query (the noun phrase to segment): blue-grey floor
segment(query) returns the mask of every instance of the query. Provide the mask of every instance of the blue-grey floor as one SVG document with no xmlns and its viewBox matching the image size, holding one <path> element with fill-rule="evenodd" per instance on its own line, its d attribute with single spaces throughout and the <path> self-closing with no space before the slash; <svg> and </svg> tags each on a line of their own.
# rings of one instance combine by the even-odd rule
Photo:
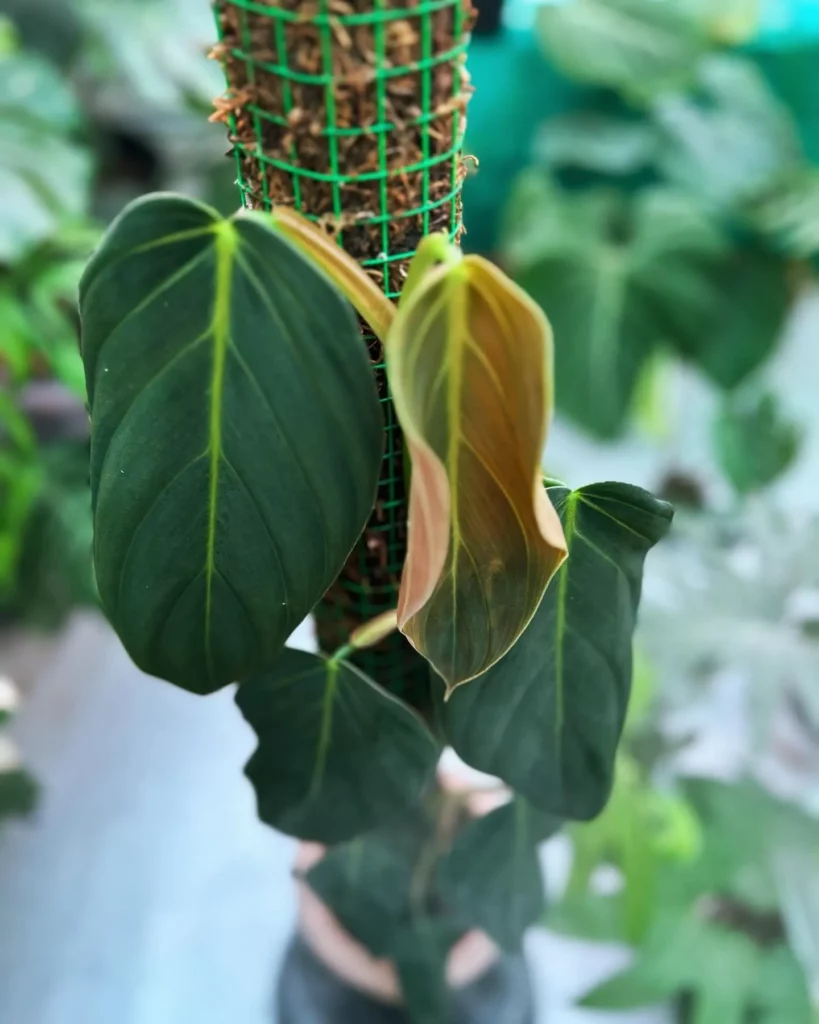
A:
<svg viewBox="0 0 819 1024">
<path fill-rule="evenodd" d="M 295 908 L 290 873 L 294 844 L 259 824 L 241 768 L 254 744 L 227 691 L 201 700 L 138 673 L 106 625 L 94 616 L 82 616 L 74 621 L 29 689 L 16 733 L 27 760 L 43 785 L 42 804 L 32 821 L 6 828 L 0 835 L 0 1023 L 11 1024 L 275 1024 L 272 996 L 279 959 L 293 927 Z M 620 965 L 624 953 L 568 943 L 535 931 L 527 943 L 543 1023 L 583 1024 L 600 1018 L 569 1009 L 570 996 Z M 605 1018 L 609 1022 L 661 1022 L 664 1017 L 653 1013 Z M 303 630 L 295 642 L 310 643 Z"/>
</svg>

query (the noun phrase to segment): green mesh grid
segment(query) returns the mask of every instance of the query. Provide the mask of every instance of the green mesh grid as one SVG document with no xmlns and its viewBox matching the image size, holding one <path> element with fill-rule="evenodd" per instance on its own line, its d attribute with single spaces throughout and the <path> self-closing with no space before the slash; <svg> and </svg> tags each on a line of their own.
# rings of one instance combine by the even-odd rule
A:
<svg viewBox="0 0 819 1024">
<path fill-rule="evenodd" d="M 395 0 L 321 0 L 308 12 L 291 0 L 279 4 L 242 0 L 216 0 L 214 6 L 228 88 L 225 106 L 243 206 L 268 209 L 283 199 L 302 213 L 330 228 L 337 240 L 378 280 L 389 299 L 397 299 L 406 266 L 422 236 L 445 227 L 453 241 L 461 234 L 462 141 L 465 122 L 457 101 L 465 96 L 461 72 L 468 40 L 469 0 L 423 0 L 394 7 Z M 398 586 L 406 552 L 406 502 L 402 435 L 394 413 L 379 342 L 365 329 L 385 421 L 385 446 L 375 511 L 344 572 L 316 612 L 325 648 L 343 644 L 350 622 L 363 622 L 396 605 Z M 374 121 L 367 124 L 339 124 L 337 98 L 346 78 L 334 72 L 339 54 L 333 52 L 362 29 L 371 34 L 375 57 L 367 84 L 375 99 Z M 395 692 L 404 693 L 427 675 L 426 665 L 397 633 L 378 647 L 355 655 L 360 667 Z M 312 98 L 310 113 L 320 120 L 320 154 L 305 159 L 292 128 L 294 117 L 302 116 L 295 94 Z M 320 40 L 318 66 L 307 71 L 289 58 L 288 48 L 305 20 Z M 414 82 L 413 115 L 396 124 L 389 116 L 390 83 Z M 418 158 L 397 168 L 389 150 L 398 130 L 420 139 Z M 451 69 L 450 137 L 441 142 L 441 108 L 433 109 L 434 94 Z M 419 59 L 397 64 L 387 56 L 393 39 L 409 25 Z M 346 154 L 365 152 L 377 165 L 368 171 L 349 166 Z M 355 192 L 363 186 L 372 208 L 363 210 Z M 398 202 L 392 184 L 411 183 Z M 441 47 L 441 25 L 453 44 Z M 340 625 L 334 636 L 333 619 Z"/>
</svg>

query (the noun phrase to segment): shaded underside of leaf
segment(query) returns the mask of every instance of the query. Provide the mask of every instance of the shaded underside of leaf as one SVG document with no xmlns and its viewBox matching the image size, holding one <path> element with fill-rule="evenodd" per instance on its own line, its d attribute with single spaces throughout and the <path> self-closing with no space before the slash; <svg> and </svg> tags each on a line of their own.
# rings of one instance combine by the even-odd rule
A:
<svg viewBox="0 0 819 1024">
<path fill-rule="evenodd" d="M 352 665 L 295 650 L 286 650 L 271 670 L 240 685 L 236 698 L 239 708 L 258 736 L 259 746 L 245 769 L 256 791 L 260 818 L 276 829 L 301 838 L 326 843 L 340 842 L 376 827 L 416 806 L 432 773 L 439 748 L 420 718 L 402 702 L 384 691 Z"/>
<path fill-rule="evenodd" d="M 132 657 L 141 668 L 196 692 L 208 692 L 272 663 L 287 637 L 333 581 L 362 528 L 373 503 L 381 452 L 381 415 L 366 355 L 351 308 L 300 255 L 261 220 L 249 215 L 223 220 L 202 204 L 169 195 L 137 201 L 115 222 L 86 271 L 81 286 L 83 353 L 92 421 L 91 485 L 95 516 L 95 566 L 103 606 Z"/>
<path fill-rule="evenodd" d="M 640 594 L 644 558 L 668 530 L 673 514 L 671 508 L 640 489 L 626 484 L 602 483 L 571 491 L 562 486 L 548 488 L 562 521 L 570 554 L 547 592 L 533 620 L 512 650 L 495 666 L 439 706 L 443 728 L 453 747 L 469 765 L 501 778 L 545 813 L 564 818 L 585 820 L 599 814 L 610 794 L 615 756 L 628 704 L 632 667 L 632 638 Z"/>
<path fill-rule="evenodd" d="M 404 633 L 446 681 L 449 690 L 472 679 L 503 656 L 524 629 L 565 552 L 559 520 L 538 482 L 540 460 L 551 410 L 551 331 L 537 307 L 496 269 L 475 256 L 429 273 L 400 310 L 388 344 L 388 365 L 395 403 L 413 455 L 409 547 L 399 602 L 399 623 Z"/>
</svg>

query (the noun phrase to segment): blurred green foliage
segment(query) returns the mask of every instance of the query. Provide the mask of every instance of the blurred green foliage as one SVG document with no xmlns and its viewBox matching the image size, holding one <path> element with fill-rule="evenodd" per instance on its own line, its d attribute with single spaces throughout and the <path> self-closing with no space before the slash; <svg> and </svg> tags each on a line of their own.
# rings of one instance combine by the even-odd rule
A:
<svg viewBox="0 0 819 1024">
<path fill-rule="evenodd" d="M 760 63 L 746 51 L 760 12 L 756 0 L 682 0 L 677 4 L 648 0 L 572 0 L 539 8 L 536 29 L 544 59 L 578 87 L 563 113 L 545 120 L 534 142 L 534 165 L 522 171 L 508 200 L 500 253 L 511 272 L 545 309 L 556 329 L 557 406 L 578 425 L 603 440 L 619 437 L 634 418 L 645 374 L 658 355 L 695 365 L 716 388 L 728 396 L 751 380 L 758 381 L 778 344 L 791 309 L 819 254 L 819 181 L 794 109 L 774 90 Z M 713 436 L 722 438 L 719 462 L 741 494 L 752 488 L 737 483 L 736 456 L 725 459 L 726 422 L 735 406 L 729 400 Z M 770 416 L 756 417 L 754 443 L 781 451 L 783 434 Z M 789 464 L 783 453 L 756 476 L 753 488 L 772 481 Z"/>
<path fill-rule="evenodd" d="M 97 0 L 6 0 L 0 20 L 0 616 L 25 617 L 43 625 L 55 625 L 73 605 L 96 600 L 90 557 L 91 534 L 84 376 L 79 351 L 76 293 L 82 269 L 106 222 L 136 195 L 153 188 L 172 187 L 204 197 L 230 209 L 237 204 L 231 162 L 224 160 L 224 131 L 206 121 L 211 97 L 222 89 L 219 66 L 204 59 L 215 35 L 209 4 L 193 0 L 125 0 L 115 5 Z"/>
<path fill-rule="evenodd" d="M 582 996 L 581 1006 L 613 1012 L 671 1002 L 683 1024 L 814 1024 L 816 1008 L 811 1004 L 810 979 L 815 976 L 819 939 L 812 915 L 817 909 L 816 879 L 819 868 L 819 822 L 778 801 L 753 782 L 726 783 L 704 778 L 656 784 L 645 745 L 652 721 L 651 673 L 644 664 L 634 680 L 641 709 L 629 722 L 612 798 L 604 813 L 592 823 L 569 828 L 573 849 L 572 871 L 563 895 L 548 911 L 545 924 L 562 934 L 594 941 L 628 943 L 635 953 L 629 966 Z"/>
</svg>

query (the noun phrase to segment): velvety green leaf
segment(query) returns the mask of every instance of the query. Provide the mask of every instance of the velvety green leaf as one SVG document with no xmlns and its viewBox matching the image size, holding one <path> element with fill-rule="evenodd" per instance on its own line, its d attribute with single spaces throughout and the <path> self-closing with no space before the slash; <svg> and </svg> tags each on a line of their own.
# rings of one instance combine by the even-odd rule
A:
<svg viewBox="0 0 819 1024">
<path fill-rule="evenodd" d="M 448 955 L 461 930 L 447 921 L 425 916 L 417 916 L 396 935 L 391 952 L 398 970 L 403 996 L 413 1024 L 450 1024 L 452 1017 L 450 1006 L 451 993 L 446 978 L 446 963 Z"/>
<path fill-rule="evenodd" d="M 352 310 L 322 275 L 257 215 L 242 214 L 224 221 L 202 204 L 172 196 L 158 196 L 134 202 L 113 225 L 85 273 L 81 287 L 83 351 L 92 421 L 91 485 L 95 512 L 95 566 L 103 606 L 132 658 L 144 670 L 202 694 L 271 666 L 291 631 L 310 611 L 338 573 L 371 511 L 380 464 L 382 433 L 380 409 L 368 361 Z"/>
<path fill-rule="evenodd" d="M 714 431 L 714 445 L 721 468 L 739 494 L 745 494 L 764 488 L 773 482 L 791 466 L 798 454 L 803 434 L 798 427 L 783 416 L 775 397 L 768 393 L 752 393 L 727 397 L 716 421 Z"/>
<path fill-rule="evenodd" d="M 333 847 L 307 874 L 306 881 L 318 897 L 329 907 L 345 929 L 377 957 L 386 957 L 390 955 L 394 938 L 409 916 L 409 902 L 413 870 L 419 847 L 413 834 L 407 834 L 407 828 L 393 828 L 389 831 L 376 832 Z"/>
<path fill-rule="evenodd" d="M 421 275 L 410 273 L 410 299 L 400 306 L 386 345 L 388 370 L 395 405 L 412 457 L 408 550 L 398 601 L 398 623 L 403 633 L 444 679 L 449 692 L 475 678 L 507 653 L 531 619 L 551 578 L 566 555 L 560 523 L 540 483 L 540 463 L 552 406 L 552 358 L 550 326 L 537 306 L 496 268 L 478 256 L 454 257 L 453 261 Z M 416 256 L 416 262 L 428 259 L 428 246 Z"/>
<path fill-rule="evenodd" d="M 590 819 L 602 810 L 611 790 L 614 760 L 627 709 L 632 669 L 632 642 L 646 553 L 667 533 L 673 513 L 671 507 L 638 488 L 623 484 L 602 483 L 571 491 L 559 485 L 548 489 L 562 520 L 570 555 L 550 587 L 531 625 L 503 660 L 468 686 L 460 689 L 439 710 L 448 740 L 465 762 L 480 770 L 498 776 L 547 814 L 573 819 Z"/>
<path fill-rule="evenodd" d="M 528 175 L 520 184 L 523 195 L 512 199 L 505 252 L 513 276 L 543 308 L 554 328 L 558 409 L 601 438 L 616 436 L 624 427 L 645 362 L 668 333 L 667 310 L 671 307 L 681 319 L 712 301 L 713 287 L 709 278 L 725 250 L 725 242 L 705 215 L 692 201 L 666 189 L 646 189 L 632 199 L 602 190 L 574 197 Z"/>
<path fill-rule="evenodd" d="M 652 115 L 662 133 L 661 167 L 666 175 L 714 207 L 732 209 L 757 196 L 791 168 L 799 164 L 801 156 L 796 128 L 787 110 L 777 99 L 761 73 L 752 63 L 735 57 L 711 56 L 698 67 L 696 91 L 657 97 L 652 106 Z"/>
<path fill-rule="evenodd" d="M 422 720 L 406 705 L 382 689 L 352 665 L 296 650 L 286 650 L 270 670 L 241 684 L 236 697 L 237 704 L 259 738 L 259 746 L 245 769 L 256 791 L 260 818 L 276 829 L 305 839 L 328 843 L 342 842 L 405 812 L 418 804 L 438 757 L 438 747 Z"/>
<path fill-rule="evenodd" d="M 439 866 L 439 883 L 444 897 L 452 901 L 463 919 L 483 930 L 501 947 L 508 950 L 518 949 L 526 929 L 541 917 L 546 907 L 542 873 L 537 845 L 558 830 L 563 822 L 541 813 L 520 797 L 504 806 L 468 824 L 458 836 Z"/>
<path fill-rule="evenodd" d="M 308 885 L 332 911 L 344 927 L 375 956 L 392 959 L 398 968 L 401 983 L 413 1020 L 430 1024 L 448 1024 L 447 1006 L 448 996 L 444 972 L 448 952 L 469 927 L 446 908 L 438 897 L 415 891 L 430 849 L 436 849 L 438 841 L 430 822 L 419 812 L 385 830 L 367 835 L 331 849 L 307 875 Z M 431 902 L 435 904 L 435 913 L 431 912 Z"/>
<path fill-rule="evenodd" d="M 701 28 L 682 4 L 652 0 L 571 0 L 571 2 L 545 5 L 538 8 L 538 33 L 541 44 L 557 67 L 572 77 L 584 82 L 621 89 L 641 97 L 688 80 L 705 48 L 706 42 Z"/>
</svg>

